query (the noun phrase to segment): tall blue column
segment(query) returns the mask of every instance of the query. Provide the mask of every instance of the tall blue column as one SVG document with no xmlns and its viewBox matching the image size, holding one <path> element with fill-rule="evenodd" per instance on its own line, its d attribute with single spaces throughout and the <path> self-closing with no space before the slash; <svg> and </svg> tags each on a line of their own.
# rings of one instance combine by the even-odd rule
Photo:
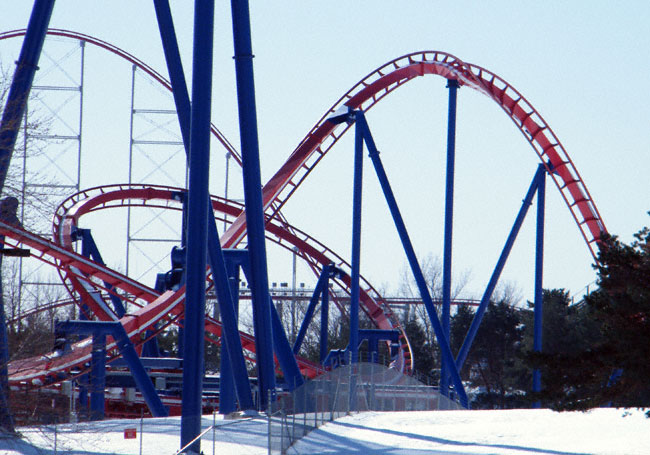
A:
<svg viewBox="0 0 650 455">
<path fill-rule="evenodd" d="M 0 124 L 0 193 L 3 188 L 23 115 L 25 111 L 27 101 L 38 63 L 54 4 L 54 0 L 35 0 L 15 72 L 8 94 L 3 115 Z"/>
<path fill-rule="evenodd" d="M 213 42 L 214 0 L 195 0 L 194 33 L 191 120 L 189 166 L 187 260 L 184 345 L 193 349 L 185 349 L 183 368 L 183 393 L 181 427 L 181 448 L 191 442 L 201 431 L 202 392 L 204 368 L 204 332 L 207 254 L 207 243 L 209 160 Z M 189 449 L 200 454 L 200 440 L 196 440 Z"/>
<path fill-rule="evenodd" d="M 359 329 L 360 269 L 361 229 L 362 207 L 363 161 L 363 146 L 364 132 L 357 121 L 355 132 L 354 166 L 353 183 L 352 224 L 351 278 L 350 323 L 350 332 L 349 347 L 351 359 L 353 363 L 358 361 Z"/>
<path fill-rule="evenodd" d="M 544 242 L 545 202 L 545 193 L 546 173 L 543 165 L 540 165 L 540 171 L 538 179 L 537 200 L 537 212 L 535 270 L 535 288 L 534 311 L 534 344 L 533 348 L 535 352 L 542 352 L 543 340 L 543 264 Z M 533 370 L 533 392 L 541 392 L 541 373 L 539 369 Z M 537 402 L 533 404 L 535 408 L 541 407 L 541 403 Z"/>
<path fill-rule="evenodd" d="M 435 309 L 423 274 L 420 267 L 412 244 L 388 179 L 375 144 L 364 116 L 362 112 L 357 112 L 356 117 L 357 128 L 362 129 L 364 140 L 369 151 L 369 155 L 374 167 L 397 231 L 416 283 L 438 341 L 443 357 L 450 367 L 449 371 L 452 381 L 461 404 L 467 408 L 468 400 L 461 380 L 458 371 L 454 366 L 453 356 L 446 338 L 443 333 L 441 324 Z"/>
<path fill-rule="evenodd" d="M 3 254 L 0 252 L 0 429 L 10 433 L 15 432 L 13 419 L 9 409 L 9 397 L 8 374 L 9 351 L 8 336 L 5 316 L 3 291 L 1 275 Z M 5 236 L 0 236 L 0 247 L 4 247 Z"/>
<path fill-rule="evenodd" d="M 516 218 L 494 270 L 488 283 L 464 341 L 456 358 L 456 367 L 461 370 L 477 333 L 481 322 L 495 288 L 507 261 L 508 257 L 516 239 L 538 187 L 539 177 L 544 170 L 543 168 L 539 168 L 533 178 Z"/>
<path fill-rule="evenodd" d="M 329 293 L 329 286 L 330 266 L 325 266 L 323 269 L 323 273 L 327 273 L 327 279 L 321 294 L 321 299 L 320 344 L 320 362 L 323 363 L 328 353 L 328 339 Z"/>
<path fill-rule="evenodd" d="M 235 380 L 230 358 L 226 344 L 226 334 L 222 332 L 221 341 L 220 378 L 219 411 L 220 414 L 227 414 L 236 411 L 236 401 Z M 226 267 L 230 284 L 231 294 L 233 301 L 235 314 L 235 318 L 238 318 L 239 296 L 239 286 L 240 268 L 238 264 L 231 260 L 226 260 Z"/>
<path fill-rule="evenodd" d="M 105 399 L 106 357 L 106 336 L 103 332 L 92 335 L 91 373 L 90 374 L 90 402 L 91 420 L 103 420 L 105 411 Z"/>
<path fill-rule="evenodd" d="M 449 93 L 448 116 L 447 156 L 446 179 L 444 241 L 442 293 L 442 303 L 441 324 L 446 338 L 450 343 L 450 319 L 451 297 L 452 263 L 453 206 L 455 163 L 455 145 L 457 90 L 459 85 L 457 80 L 448 80 Z M 446 396 L 448 392 L 449 380 L 448 365 L 441 357 L 441 366 L 440 389 L 441 393 Z"/>
<path fill-rule="evenodd" d="M 254 80 L 249 8 L 248 0 L 231 0 L 235 57 L 243 174 L 244 193 L 251 275 L 250 280 L 253 308 L 259 388 L 261 406 L 266 409 L 269 391 L 275 392 L 275 380 L 271 315 L 271 301 L 268 288 L 267 260 L 265 246 L 265 230 L 262 195 Z"/>
</svg>

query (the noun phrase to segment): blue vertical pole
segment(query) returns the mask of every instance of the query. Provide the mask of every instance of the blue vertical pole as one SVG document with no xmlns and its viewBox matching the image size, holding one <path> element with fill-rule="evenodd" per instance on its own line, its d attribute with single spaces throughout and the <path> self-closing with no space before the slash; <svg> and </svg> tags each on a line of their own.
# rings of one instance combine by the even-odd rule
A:
<svg viewBox="0 0 650 455">
<path fill-rule="evenodd" d="M 351 276 L 350 325 L 350 332 L 349 347 L 351 358 L 351 362 L 357 362 L 358 358 L 359 334 L 358 336 L 359 327 L 360 271 L 361 226 L 362 210 L 363 151 L 363 144 L 364 132 L 357 121 L 355 132 L 354 166 L 353 183 L 352 226 Z"/>
<path fill-rule="evenodd" d="M 103 333 L 95 333 L 92 337 L 91 370 L 90 377 L 90 404 L 91 420 L 103 420 L 104 416 L 105 402 L 105 396 L 104 392 L 105 388 L 106 366 L 106 335 Z"/>
<path fill-rule="evenodd" d="M 235 379 L 233 375 L 233 370 L 226 345 L 227 341 L 224 329 L 221 338 L 220 380 L 219 403 L 219 414 L 228 414 L 236 410 L 235 389 Z M 226 260 L 226 267 L 230 284 L 230 288 L 234 306 L 235 316 L 238 317 L 239 287 L 240 266 L 231 260 Z M 247 389 L 250 391 L 250 384 Z M 251 405 L 252 403 L 252 394 L 251 396 Z"/>
<path fill-rule="evenodd" d="M 231 371 L 222 372 L 222 381 L 224 376 L 227 389 L 228 383 L 234 377 L 237 394 L 242 409 L 252 409 L 254 406 L 237 326 L 238 296 L 238 278 L 236 288 L 229 280 L 234 273 L 239 277 L 239 268 L 232 259 L 224 266 L 224 255 L 220 245 L 212 207 L 208 203 L 208 255 L 220 307 L 224 329 L 222 337 L 222 364 Z M 174 27 L 168 0 L 154 0 L 155 8 L 165 55 L 182 136 L 186 151 L 190 150 L 190 123 L 191 107 Z M 230 343 L 225 342 L 226 338 L 230 339 Z M 220 412 L 224 412 L 220 405 Z M 184 235 L 183 242 L 187 241 Z M 231 406 L 226 404 L 225 408 Z"/>
<path fill-rule="evenodd" d="M 54 0 L 36 0 L 34 4 L 12 82 L 6 101 L 5 107 L 0 125 L 0 192 L 2 192 L 23 115 L 25 111 L 27 101 L 38 63 L 54 4 Z"/>
<path fill-rule="evenodd" d="M 235 57 L 235 63 L 238 101 L 245 205 L 251 274 L 250 280 L 253 305 L 259 392 L 262 407 L 266 408 L 269 390 L 275 392 L 275 382 L 271 312 L 271 301 L 268 290 L 267 260 L 265 246 L 265 229 L 261 188 L 260 164 L 256 109 L 249 7 L 247 0 L 231 0 Z"/>
<path fill-rule="evenodd" d="M 321 293 L 321 311 L 320 344 L 320 362 L 322 363 L 325 359 L 328 353 L 328 325 L 329 303 L 329 285 L 330 267 L 326 266 L 323 271 L 327 273 L 327 279 Z"/>
<path fill-rule="evenodd" d="M 204 366 L 204 332 L 207 254 L 208 194 L 209 169 L 210 131 L 214 6 L 214 0 L 195 0 L 194 26 L 191 121 L 189 165 L 187 258 L 184 345 L 193 349 L 185 349 L 183 366 L 183 396 L 181 416 L 181 447 L 186 446 L 201 433 L 202 393 Z M 191 451 L 200 453 L 200 439 L 190 446 Z"/>
<path fill-rule="evenodd" d="M 540 164 L 540 172 L 538 178 L 537 201 L 537 212 L 535 270 L 535 288 L 534 311 L 534 344 L 533 348 L 535 352 L 542 352 L 543 340 L 543 271 L 544 237 L 545 205 L 545 193 L 546 173 L 544 170 L 544 166 Z M 539 369 L 533 370 L 533 392 L 541 392 L 541 373 Z M 542 407 L 539 401 L 534 403 L 535 408 Z"/>
<path fill-rule="evenodd" d="M 449 366 L 449 371 L 456 392 L 462 405 L 467 407 L 469 403 L 457 368 L 455 368 L 453 357 L 447 340 L 444 335 L 441 324 L 433 304 L 424 276 L 418 263 L 416 255 L 398 206 L 373 139 L 363 113 L 359 111 L 356 115 L 357 128 L 361 128 L 367 146 L 369 150 L 369 154 L 381 186 L 399 236 L 421 296 L 440 347 L 443 358 Z"/>
<path fill-rule="evenodd" d="M 441 320 L 443 331 L 449 343 L 450 337 L 450 319 L 451 297 L 452 263 L 453 206 L 455 161 L 456 112 L 458 81 L 453 79 L 448 81 L 449 95 L 448 118 L 447 156 L 446 179 L 444 240 L 442 294 L 442 309 Z M 441 365 L 440 390 L 443 395 L 447 395 L 449 380 L 448 371 L 449 367 L 443 359 Z"/>
<path fill-rule="evenodd" d="M 310 323 L 313 317 L 318 300 L 328 283 L 328 271 L 329 267 L 325 266 L 322 270 L 305 313 L 302 323 L 293 346 L 293 351 L 294 355 L 298 354 Z"/>
<path fill-rule="evenodd" d="M 540 172 L 544 172 L 543 168 L 539 168 L 536 173 L 527 192 L 509 235 L 489 281 L 480 303 L 458 355 L 456 359 L 456 367 L 461 370 L 468 354 L 490 300 L 515 241 L 521 227 L 537 190 Z"/>
<path fill-rule="evenodd" d="M 2 275 L 0 272 L 0 429 L 12 434 L 15 431 L 13 419 L 9 407 L 9 394 L 8 373 L 9 351 L 8 335 L 4 307 L 4 297 L 2 283 Z M 4 247 L 5 236 L 0 236 L 0 247 Z M 1 273 L 3 256 L 0 252 L 0 271 Z"/>
<path fill-rule="evenodd" d="M 168 0 L 154 0 L 154 5 L 169 75 L 178 118 L 181 132 L 186 151 L 189 151 L 191 105 L 182 63 L 176 37 L 175 30 Z"/>
</svg>

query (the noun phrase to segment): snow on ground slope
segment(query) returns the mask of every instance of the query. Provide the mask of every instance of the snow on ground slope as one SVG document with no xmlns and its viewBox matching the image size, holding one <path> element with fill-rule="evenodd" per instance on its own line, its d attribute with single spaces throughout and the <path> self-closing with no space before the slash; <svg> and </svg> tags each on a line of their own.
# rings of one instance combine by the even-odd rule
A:
<svg viewBox="0 0 650 455">
<path fill-rule="evenodd" d="M 547 410 L 461 411 L 385 413 L 371 412 L 343 417 L 312 432 L 288 450 L 288 454 L 441 455 L 467 455 L 482 454 L 505 455 L 625 455 L 650 454 L 650 419 L 646 419 L 642 411 L 634 410 L 599 409 L 586 413 L 557 413 Z M 144 419 L 144 434 L 140 434 L 140 420 L 119 420 L 58 426 L 56 434 L 57 453 L 81 455 L 138 454 L 141 441 L 144 454 L 173 455 L 179 448 L 180 418 Z M 205 454 L 211 454 L 214 440 L 216 454 L 259 455 L 267 453 L 267 423 L 264 416 L 253 419 L 229 421 L 217 419 L 217 429 L 208 431 L 201 444 Z M 52 426 L 38 429 L 21 427 L 22 440 L 0 438 L 0 455 L 53 455 L 55 434 Z M 125 428 L 137 428 L 137 439 L 124 439 Z M 213 422 L 212 416 L 204 416 L 202 428 L 208 428 Z"/>
<path fill-rule="evenodd" d="M 429 454 L 452 455 L 486 454 L 505 455 L 555 455 L 560 454 L 627 455 L 650 455 L 650 422 L 640 410 L 597 409 L 587 413 L 557 413 L 547 410 L 462 411 L 390 413 L 369 412 L 345 417 L 330 423 L 309 434 L 289 450 L 289 454 L 319 454 L 410 455 Z"/>
</svg>

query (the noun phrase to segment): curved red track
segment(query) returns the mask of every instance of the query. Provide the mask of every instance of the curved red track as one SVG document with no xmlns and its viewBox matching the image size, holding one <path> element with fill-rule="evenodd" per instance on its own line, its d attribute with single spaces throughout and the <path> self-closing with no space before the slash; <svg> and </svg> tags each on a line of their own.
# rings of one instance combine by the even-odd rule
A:
<svg viewBox="0 0 650 455">
<path fill-rule="evenodd" d="M 465 63 L 449 54 L 432 50 L 407 55 L 394 60 L 372 72 L 340 98 L 324 115 L 276 173 L 263 188 L 264 209 L 267 213 L 267 231 L 279 244 L 296 246 L 314 268 L 333 262 L 345 265 L 343 260 L 304 234 L 290 227 L 280 216 L 279 211 L 308 175 L 351 125 L 330 123 L 327 118 L 341 108 L 368 110 L 387 95 L 410 80 L 426 75 L 438 75 L 472 88 L 492 98 L 515 123 L 548 170 L 572 214 L 591 252 L 595 256 L 595 246 L 606 229 L 593 201 L 577 170 L 552 130 L 527 100 L 501 78 L 478 66 Z M 17 246 L 21 242 L 38 252 L 36 256 L 60 269 L 65 282 L 74 297 L 84 301 L 98 318 L 105 320 L 117 319 L 96 289 L 107 292 L 104 281 L 120 291 L 120 296 L 140 307 L 135 313 L 123 317 L 121 321 L 134 341 L 140 343 L 144 331 L 158 322 L 169 323 L 183 311 L 184 290 L 159 294 L 133 280 L 74 253 L 70 249 L 70 230 L 83 214 L 108 207 L 129 204 L 151 205 L 168 208 L 172 205 L 174 189 L 149 186 L 115 186 L 110 190 L 99 188 L 80 193 L 65 203 L 55 217 L 55 244 L 32 234 L 0 222 L 0 232 L 7 237 L 8 246 Z M 17 382 L 54 376 L 86 361 L 89 354 L 88 342 L 77 344 L 71 355 L 62 357 L 47 357 L 12 363 L 10 381 Z M 228 201 L 213 199 L 215 210 L 235 216 L 235 220 L 220 239 L 225 248 L 235 248 L 245 237 L 246 225 L 243 207 L 233 205 Z M 364 309 L 379 328 L 391 329 L 399 326 L 376 292 L 365 282 L 361 302 Z M 170 84 L 156 72 L 129 54 L 107 43 L 88 36 L 63 30 L 51 30 L 49 34 L 83 40 L 108 50 L 135 64 L 168 88 Z M 410 369 L 409 341 L 405 340 L 399 359 L 399 368 Z M 318 373 L 320 367 L 299 359 L 301 369 L 310 376 Z M 216 321 L 208 320 L 206 324 L 207 333 L 218 336 L 221 328 Z M 234 149 L 214 127 L 213 132 L 230 152 L 240 161 Z M 242 334 L 243 347 L 253 351 L 254 341 L 250 335 Z M 0 34 L 0 39 L 22 35 L 24 30 Z M 341 281 L 345 288 L 349 288 L 349 276 Z"/>
</svg>

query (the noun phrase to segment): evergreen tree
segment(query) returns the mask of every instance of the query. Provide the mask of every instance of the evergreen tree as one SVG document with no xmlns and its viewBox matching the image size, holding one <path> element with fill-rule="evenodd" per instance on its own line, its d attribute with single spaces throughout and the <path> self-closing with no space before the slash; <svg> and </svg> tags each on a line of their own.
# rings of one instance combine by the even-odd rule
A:
<svg viewBox="0 0 650 455">
<path fill-rule="evenodd" d="M 607 237 L 601 242 L 597 265 L 599 290 L 585 297 L 586 314 L 600 330 L 600 336 L 588 346 L 566 352 L 535 355 L 532 360 L 542 369 L 543 390 L 539 398 L 546 400 L 551 407 L 558 410 L 573 409 L 585 410 L 594 407 L 608 405 L 632 407 L 650 407 L 650 386 L 647 380 L 650 375 L 650 277 L 650 230 L 645 228 L 635 235 L 635 240 L 629 245 L 623 243 L 615 237 Z"/>
</svg>

